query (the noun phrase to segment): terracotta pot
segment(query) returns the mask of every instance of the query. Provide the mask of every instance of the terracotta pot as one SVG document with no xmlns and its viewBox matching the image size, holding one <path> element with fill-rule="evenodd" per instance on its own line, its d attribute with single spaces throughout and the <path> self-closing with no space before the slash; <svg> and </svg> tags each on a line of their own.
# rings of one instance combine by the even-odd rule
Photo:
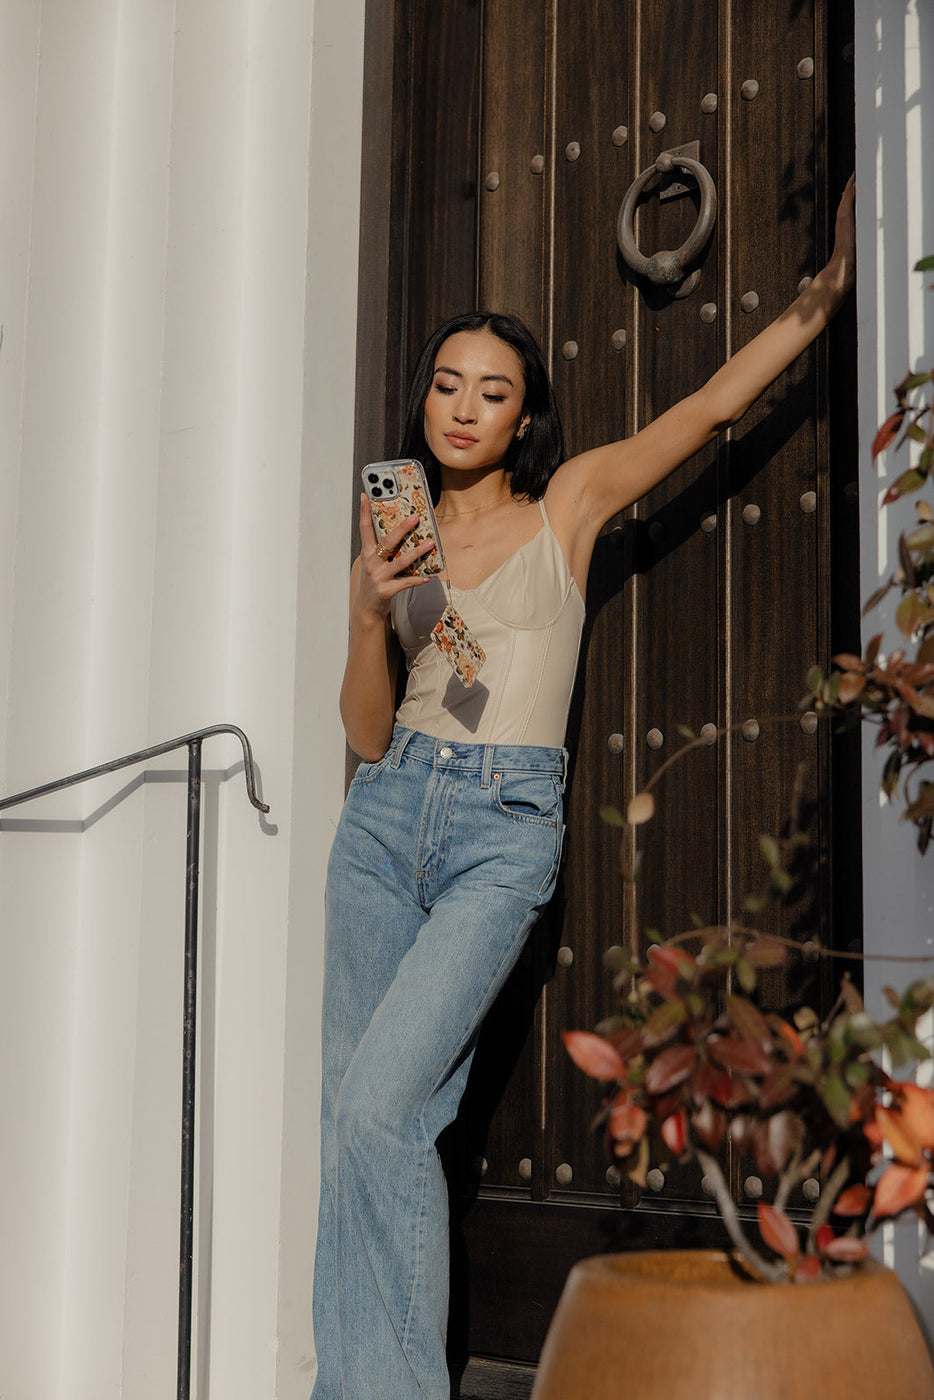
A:
<svg viewBox="0 0 934 1400">
<path fill-rule="evenodd" d="M 727 1255 L 716 1251 L 673 1251 L 609 1255 L 585 1260 L 572 1268 L 546 1339 L 531 1400 L 773 1400 L 934 1400 L 934 1368 L 909 1300 L 893 1272 L 871 1261 L 847 1278 L 784 1286 L 754 1282 L 737 1274 Z"/>
</svg>

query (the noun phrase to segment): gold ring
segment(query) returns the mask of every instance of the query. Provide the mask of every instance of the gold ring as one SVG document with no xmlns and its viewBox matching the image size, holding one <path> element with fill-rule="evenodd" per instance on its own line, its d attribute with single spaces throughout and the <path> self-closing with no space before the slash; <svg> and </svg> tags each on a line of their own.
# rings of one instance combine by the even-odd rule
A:
<svg viewBox="0 0 934 1400">
<path fill-rule="evenodd" d="M 391 556 L 390 552 L 385 551 L 384 547 L 381 543 L 376 550 L 376 554 L 384 561 L 388 561 Z"/>
</svg>

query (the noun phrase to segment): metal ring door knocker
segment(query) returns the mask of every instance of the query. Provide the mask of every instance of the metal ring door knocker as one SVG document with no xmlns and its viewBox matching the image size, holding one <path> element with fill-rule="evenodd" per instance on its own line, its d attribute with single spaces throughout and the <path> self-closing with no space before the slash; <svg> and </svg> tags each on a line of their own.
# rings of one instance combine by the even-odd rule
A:
<svg viewBox="0 0 934 1400">
<path fill-rule="evenodd" d="M 698 258 L 708 242 L 717 219 L 717 193 L 712 177 L 699 161 L 677 151 L 668 151 L 661 154 L 655 162 L 638 176 L 628 189 L 621 205 L 617 222 L 617 238 L 620 252 L 626 264 L 634 273 L 670 290 L 674 296 L 683 297 L 693 291 L 700 277 L 699 268 L 689 273 L 690 264 Z M 669 175 L 675 168 L 686 171 L 697 183 L 701 198 L 697 221 L 687 240 L 676 251 L 660 251 L 646 258 L 635 245 L 634 220 L 637 201 L 653 175 Z"/>
</svg>

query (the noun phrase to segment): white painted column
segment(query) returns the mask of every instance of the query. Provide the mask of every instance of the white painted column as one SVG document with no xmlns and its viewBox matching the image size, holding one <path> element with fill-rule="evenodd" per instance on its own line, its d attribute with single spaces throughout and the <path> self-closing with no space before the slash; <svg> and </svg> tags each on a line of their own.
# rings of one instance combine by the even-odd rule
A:
<svg viewBox="0 0 934 1400">
<path fill-rule="evenodd" d="M 313 1373 L 310 1292 L 317 1182 L 317 1056 L 324 865 L 343 790 L 343 739 L 335 702 L 345 648 L 356 313 L 363 0 L 9 0 L 2 19 L 0 151 L 9 213 L 0 234 L 0 790 L 4 795 L 210 723 L 238 722 L 253 739 L 269 821 L 247 804 L 236 743 L 212 739 L 204 749 L 195 1392 L 200 1398 L 306 1400 Z M 0 977 L 0 1107 L 10 1132 L 0 1163 L 0 1393 L 8 1400 L 158 1400 L 175 1390 L 186 752 L 141 775 L 133 769 L 0 817 L 3 968 Z"/>
<path fill-rule="evenodd" d="M 859 378 L 862 593 L 867 596 L 897 568 L 897 539 L 915 521 L 912 497 L 879 510 L 887 485 L 909 465 L 907 449 L 887 452 L 874 470 L 869 448 L 877 427 L 896 407 L 892 389 L 910 369 L 928 369 L 934 360 L 934 294 L 922 290 L 933 279 L 911 271 L 917 260 L 934 252 L 934 14 L 926 0 L 856 0 L 856 66 Z M 922 858 L 916 850 L 912 830 L 900 822 L 900 804 L 884 805 L 878 788 L 883 758 L 872 749 L 876 730 L 867 730 L 863 759 L 863 866 L 865 947 L 868 954 L 934 954 L 934 850 Z M 926 1242 L 912 1223 L 886 1227 L 879 1252 L 897 1271 L 916 1302 L 934 1341 L 934 1256 L 922 1257 Z M 879 1018 L 889 1014 L 881 989 L 888 984 L 900 989 L 915 976 L 930 975 L 932 968 L 870 961 L 866 968 L 867 1006 Z M 884 630 L 886 650 L 899 644 L 893 618 L 896 593 L 863 621 L 864 639 Z"/>
</svg>

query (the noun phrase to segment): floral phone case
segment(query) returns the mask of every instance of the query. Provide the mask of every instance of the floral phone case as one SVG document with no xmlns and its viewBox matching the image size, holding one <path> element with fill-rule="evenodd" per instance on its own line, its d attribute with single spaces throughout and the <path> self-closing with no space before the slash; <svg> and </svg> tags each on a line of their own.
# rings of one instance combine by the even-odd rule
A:
<svg viewBox="0 0 934 1400">
<path fill-rule="evenodd" d="M 367 464 L 362 473 L 363 487 L 369 501 L 376 535 L 380 541 L 410 515 L 417 512 L 419 521 L 404 539 L 402 549 L 410 550 L 430 538 L 436 547 L 402 572 L 402 576 L 417 573 L 433 576 L 444 571 L 443 555 L 424 469 L 420 463 L 411 458 Z"/>
<path fill-rule="evenodd" d="M 463 686 L 468 689 L 472 686 L 486 659 L 485 653 L 468 626 L 450 603 L 432 631 L 431 639 L 448 662 Z"/>
</svg>

